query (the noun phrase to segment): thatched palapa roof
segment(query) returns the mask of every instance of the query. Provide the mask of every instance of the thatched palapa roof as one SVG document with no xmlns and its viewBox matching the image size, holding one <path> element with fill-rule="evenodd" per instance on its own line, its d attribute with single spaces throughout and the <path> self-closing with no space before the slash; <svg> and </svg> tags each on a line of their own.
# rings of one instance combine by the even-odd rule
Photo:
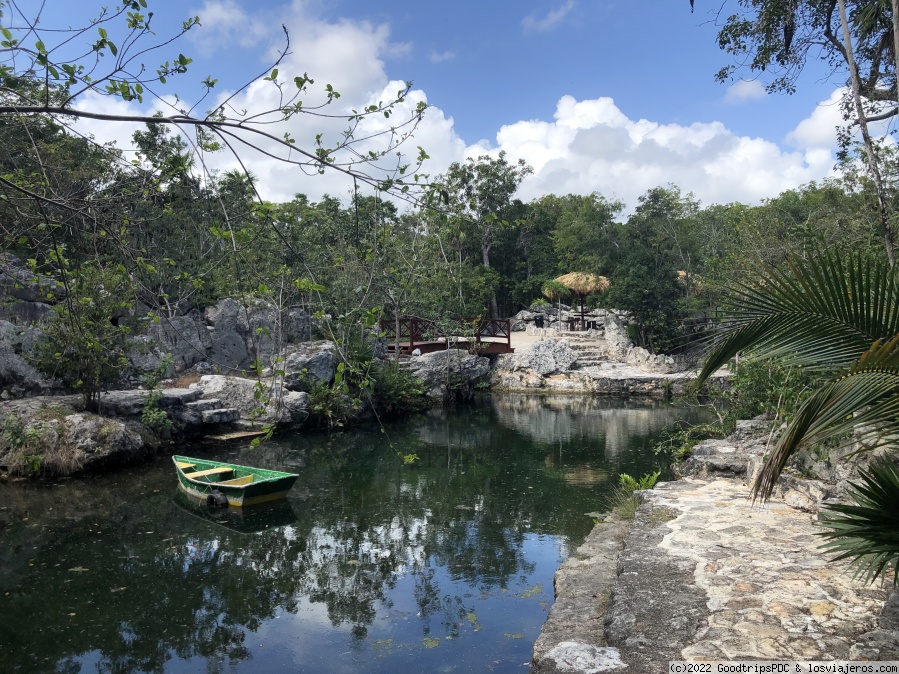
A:
<svg viewBox="0 0 899 674">
<path fill-rule="evenodd" d="M 580 272 L 571 272 L 555 279 L 555 281 L 567 287 L 575 293 L 579 295 L 586 295 L 594 293 L 604 293 L 610 286 L 610 282 L 608 278 L 599 275 Z"/>
</svg>

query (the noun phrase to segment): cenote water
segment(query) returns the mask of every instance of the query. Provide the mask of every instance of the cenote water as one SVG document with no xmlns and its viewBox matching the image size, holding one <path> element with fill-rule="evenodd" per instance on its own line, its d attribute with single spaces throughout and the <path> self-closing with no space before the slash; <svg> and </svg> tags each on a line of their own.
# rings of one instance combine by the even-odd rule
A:
<svg viewBox="0 0 899 674">
<path fill-rule="evenodd" d="M 0 483 L 0 670 L 7 672 L 263 672 L 526 672 L 534 642 L 553 602 L 553 573 L 591 529 L 594 520 L 585 513 L 601 510 L 619 472 L 638 476 L 666 465 L 651 449 L 662 429 L 696 412 L 664 404 L 581 397 L 549 398 L 505 395 L 486 398 L 473 405 L 414 416 L 385 428 L 275 439 L 254 450 L 233 446 L 178 447 L 179 453 L 298 472 L 302 476 L 284 504 L 241 511 L 210 511 L 178 498 L 171 461 L 166 457 L 118 473 L 51 484 Z M 397 452 L 421 457 L 414 467 L 404 466 Z"/>
</svg>

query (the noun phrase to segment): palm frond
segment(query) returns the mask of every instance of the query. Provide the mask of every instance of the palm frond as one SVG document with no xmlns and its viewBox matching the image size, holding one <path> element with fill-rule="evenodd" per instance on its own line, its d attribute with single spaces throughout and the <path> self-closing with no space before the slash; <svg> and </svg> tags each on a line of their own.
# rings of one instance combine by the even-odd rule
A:
<svg viewBox="0 0 899 674">
<path fill-rule="evenodd" d="M 885 262 L 860 255 L 853 255 L 845 259 L 835 253 L 824 253 L 807 260 L 788 259 L 787 269 L 763 268 L 755 285 L 742 284 L 730 294 L 723 307 L 724 321 L 713 339 L 699 380 L 700 384 L 739 352 L 751 351 L 756 357 L 780 357 L 791 363 L 821 369 L 847 366 L 875 340 L 891 338 L 899 332 L 899 280 Z"/>
<path fill-rule="evenodd" d="M 892 566 L 892 583 L 899 586 L 899 465 L 894 460 L 882 459 L 860 473 L 862 483 L 851 483 L 849 495 L 855 504 L 841 504 L 829 506 L 823 513 L 822 525 L 831 529 L 820 534 L 829 540 L 822 546 L 826 551 L 838 553 L 834 560 L 850 559 L 857 577 L 868 583 L 883 575 Z"/>
<path fill-rule="evenodd" d="M 825 439 L 858 429 L 864 429 L 852 439 L 870 441 L 866 448 L 871 449 L 888 443 L 899 434 L 899 333 L 892 339 L 883 343 L 875 343 L 851 367 L 847 374 L 821 388 L 805 401 L 781 437 L 762 469 L 753 487 L 754 498 L 768 499 L 773 491 L 775 483 L 792 455 L 800 449 Z"/>
</svg>

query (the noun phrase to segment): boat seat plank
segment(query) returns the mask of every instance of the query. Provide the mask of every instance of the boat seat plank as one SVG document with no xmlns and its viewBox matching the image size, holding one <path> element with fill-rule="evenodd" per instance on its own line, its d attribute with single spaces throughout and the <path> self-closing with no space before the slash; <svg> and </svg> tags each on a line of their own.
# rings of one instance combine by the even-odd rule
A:
<svg viewBox="0 0 899 674">
<path fill-rule="evenodd" d="M 218 475 L 233 474 L 233 468 L 223 467 L 217 467 L 191 473 L 184 473 L 185 477 L 193 479 L 210 476 Z"/>
<path fill-rule="evenodd" d="M 248 475 L 246 476 L 232 479 L 219 482 L 218 484 L 222 485 L 237 486 L 249 484 L 253 482 L 254 476 L 252 475 Z"/>
<path fill-rule="evenodd" d="M 177 462 L 176 463 L 179 469 L 186 470 L 191 468 L 195 468 L 195 463 L 183 462 L 179 462 L 181 461 Z"/>
</svg>

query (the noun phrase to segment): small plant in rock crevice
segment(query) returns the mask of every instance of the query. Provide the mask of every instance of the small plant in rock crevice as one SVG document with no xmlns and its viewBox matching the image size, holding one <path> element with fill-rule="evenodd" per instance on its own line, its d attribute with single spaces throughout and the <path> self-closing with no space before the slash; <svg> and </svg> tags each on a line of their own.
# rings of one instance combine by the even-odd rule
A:
<svg viewBox="0 0 899 674">
<path fill-rule="evenodd" d="M 619 474 L 619 484 L 615 487 L 607 498 L 606 503 L 607 509 L 614 512 L 624 519 L 633 519 L 640 504 L 640 499 L 636 496 L 635 491 L 652 489 L 661 475 L 661 470 L 646 474 L 639 478 L 635 478 L 625 473 Z"/>
</svg>

